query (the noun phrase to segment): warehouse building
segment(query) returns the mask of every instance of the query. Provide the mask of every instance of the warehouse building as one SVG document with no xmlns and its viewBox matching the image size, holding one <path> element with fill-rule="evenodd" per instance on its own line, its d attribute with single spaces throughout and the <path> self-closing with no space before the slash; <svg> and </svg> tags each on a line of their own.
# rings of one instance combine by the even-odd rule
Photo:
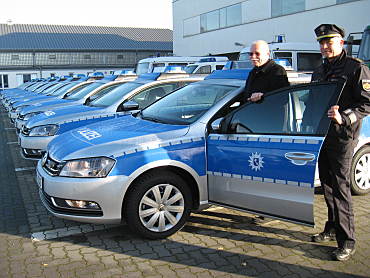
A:
<svg viewBox="0 0 370 278">
<path fill-rule="evenodd" d="M 133 69 L 138 60 L 149 57 L 158 56 L 166 56 L 172 54 L 172 30 L 168 29 L 135 28 L 123 27 L 77 26 L 53 25 L 31 25 L 6 23 L 8 24 L 0 24 L 0 88 L 11 88 L 36 77 L 46 77 L 82 73 L 86 74 L 96 71 L 101 71 L 107 74 L 119 69 Z"/>
<path fill-rule="evenodd" d="M 174 55 L 226 55 L 233 59 L 237 58 L 238 54 L 243 47 L 258 39 L 262 39 L 271 42 L 281 38 L 286 42 L 315 43 L 314 28 L 323 23 L 334 23 L 345 28 L 347 33 L 363 31 L 369 23 L 370 0 L 247 0 L 221 0 L 217 1 L 211 0 L 173 0 L 173 27 Z"/>
</svg>

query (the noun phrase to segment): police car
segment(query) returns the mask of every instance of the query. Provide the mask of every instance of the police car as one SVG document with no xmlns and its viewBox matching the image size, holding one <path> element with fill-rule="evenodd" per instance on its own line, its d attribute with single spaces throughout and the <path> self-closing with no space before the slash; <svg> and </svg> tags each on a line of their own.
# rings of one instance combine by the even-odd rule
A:
<svg viewBox="0 0 370 278">
<path fill-rule="evenodd" d="M 80 105 L 84 104 L 87 100 L 89 98 L 104 90 L 104 94 L 109 90 L 113 89 L 118 83 L 132 81 L 138 77 L 135 75 L 124 75 L 120 76 L 114 75 L 109 75 L 111 76 L 106 76 L 102 79 L 98 80 L 92 80 L 84 82 L 75 87 L 72 88 L 66 92 L 62 98 L 51 100 L 46 102 L 34 103 L 32 105 L 21 108 L 17 113 L 16 126 L 18 130 L 22 129 L 25 122 L 33 116 L 41 113 L 47 111 L 61 107 L 66 107 L 76 105 Z"/>
<path fill-rule="evenodd" d="M 191 77 L 187 74 L 163 73 L 153 73 L 151 74 L 144 74 L 134 81 L 122 83 L 119 83 L 107 92 L 103 90 L 94 95 L 95 99 L 91 99 L 84 105 L 77 105 L 46 111 L 30 118 L 26 123 L 19 135 L 22 152 L 23 157 L 27 159 L 39 159 L 45 151 L 48 143 L 61 134 L 72 129 L 96 122 L 110 119 L 120 117 L 129 113 L 129 110 L 135 110 L 142 109 L 153 103 L 153 102 L 178 88 L 193 82 L 203 80 L 204 77 L 196 76 Z"/>
<path fill-rule="evenodd" d="M 47 209 L 55 216 L 77 221 L 95 223 L 120 223 L 124 218 L 135 233 L 148 238 L 164 238 L 176 232 L 184 225 L 192 210 L 198 210 L 212 204 L 248 211 L 257 214 L 311 226 L 314 224 L 313 209 L 315 170 L 319 152 L 330 122 L 326 115 L 327 108 L 336 103 L 344 84 L 330 82 L 298 85 L 281 89 L 267 95 L 262 103 L 246 103 L 241 106 L 239 101 L 248 71 L 244 70 L 231 70 L 211 73 L 205 80 L 188 85 L 159 100 L 139 113 L 78 128 L 60 135 L 48 145 L 47 152 L 36 168 L 40 198 Z"/>
</svg>

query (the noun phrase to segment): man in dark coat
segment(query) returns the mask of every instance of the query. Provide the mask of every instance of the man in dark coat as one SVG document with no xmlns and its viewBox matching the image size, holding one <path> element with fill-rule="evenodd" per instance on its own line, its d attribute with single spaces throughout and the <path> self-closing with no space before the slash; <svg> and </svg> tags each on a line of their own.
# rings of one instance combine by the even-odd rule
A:
<svg viewBox="0 0 370 278">
<path fill-rule="evenodd" d="M 286 71 L 283 67 L 277 64 L 272 60 L 270 58 L 270 51 L 267 42 L 259 40 L 252 43 L 249 55 L 251 61 L 254 66 L 247 79 L 243 99 L 244 102 L 250 101 L 254 102 L 258 102 L 262 100 L 264 94 L 290 85 L 288 79 Z M 257 216 L 252 220 L 256 224 L 263 224 L 271 221 L 272 220 L 261 216 Z"/>
<path fill-rule="evenodd" d="M 343 48 L 344 42 L 344 30 L 333 24 L 322 24 L 315 29 L 316 36 L 320 44 L 320 49 L 324 59 L 322 65 L 313 73 L 312 81 L 326 81 L 338 79 L 345 79 L 346 83 L 337 105 L 332 106 L 328 111 L 328 116 L 331 120 L 330 127 L 319 156 L 319 174 L 324 193 L 325 200 L 328 208 L 328 219 L 323 232 L 312 236 L 312 241 L 317 242 L 337 241 L 338 247 L 333 253 L 334 259 L 341 261 L 348 260 L 355 252 L 355 231 L 350 184 L 350 167 L 354 149 L 357 144 L 362 120 L 370 111 L 370 70 L 357 59 L 347 56 Z"/>
<path fill-rule="evenodd" d="M 250 73 L 246 82 L 244 93 L 244 101 L 251 101 L 255 102 L 260 100 L 263 96 L 266 93 L 289 85 L 289 83 L 285 69 L 270 59 L 270 53 L 268 44 L 264 41 L 260 40 L 254 42 L 251 46 L 249 56 L 250 54 L 250 59 L 254 67 Z"/>
</svg>

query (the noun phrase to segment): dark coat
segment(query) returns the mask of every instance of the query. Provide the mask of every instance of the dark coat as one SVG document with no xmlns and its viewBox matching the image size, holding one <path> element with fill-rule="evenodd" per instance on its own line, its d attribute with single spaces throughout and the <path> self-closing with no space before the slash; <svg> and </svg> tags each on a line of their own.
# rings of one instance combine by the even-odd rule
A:
<svg viewBox="0 0 370 278">
<path fill-rule="evenodd" d="M 370 90 L 366 86 L 366 82 L 370 82 L 370 70 L 358 59 L 350 57 L 348 57 L 344 51 L 336 58 L 330 62 L 324 58 L 324 63 L 312 74 L 312 81 L 327 81 L 340 78 L 346 79 L 346 83 L 338 102 L 339 110 L 344 124 L 340 125 L 332 121 L 323 147 L 342 152 L 352 151 L 358 140 L 362 119 L 370 113 Z"/>
<path fill-rule="evenodd" d="M 272 60 L 270 60 L 261 67 L 254 67 L 250 73 L 247 79 L 246 84 L 244 91 L 244 96 L 243 100 L 246 101 L 250 97 L 252 93 L 258 92 L 265 93 L 288 86 L 290 85 L 287 76 L 285 69 L 281 66 L 277 64 Z"/>
</svg>

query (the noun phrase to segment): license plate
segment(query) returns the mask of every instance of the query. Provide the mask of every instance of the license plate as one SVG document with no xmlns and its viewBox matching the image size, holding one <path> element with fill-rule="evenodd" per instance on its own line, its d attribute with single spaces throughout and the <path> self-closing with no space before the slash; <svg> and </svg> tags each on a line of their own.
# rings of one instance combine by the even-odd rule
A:
<svg viewBox="0 0 370 278">
<path fill-rule="evenodd" d="M 43 189 L 43 176 L 42 178 L 38 171 L 36 171 L 36 181 L 38 185 L 41 190 Z"/>
</svg>

